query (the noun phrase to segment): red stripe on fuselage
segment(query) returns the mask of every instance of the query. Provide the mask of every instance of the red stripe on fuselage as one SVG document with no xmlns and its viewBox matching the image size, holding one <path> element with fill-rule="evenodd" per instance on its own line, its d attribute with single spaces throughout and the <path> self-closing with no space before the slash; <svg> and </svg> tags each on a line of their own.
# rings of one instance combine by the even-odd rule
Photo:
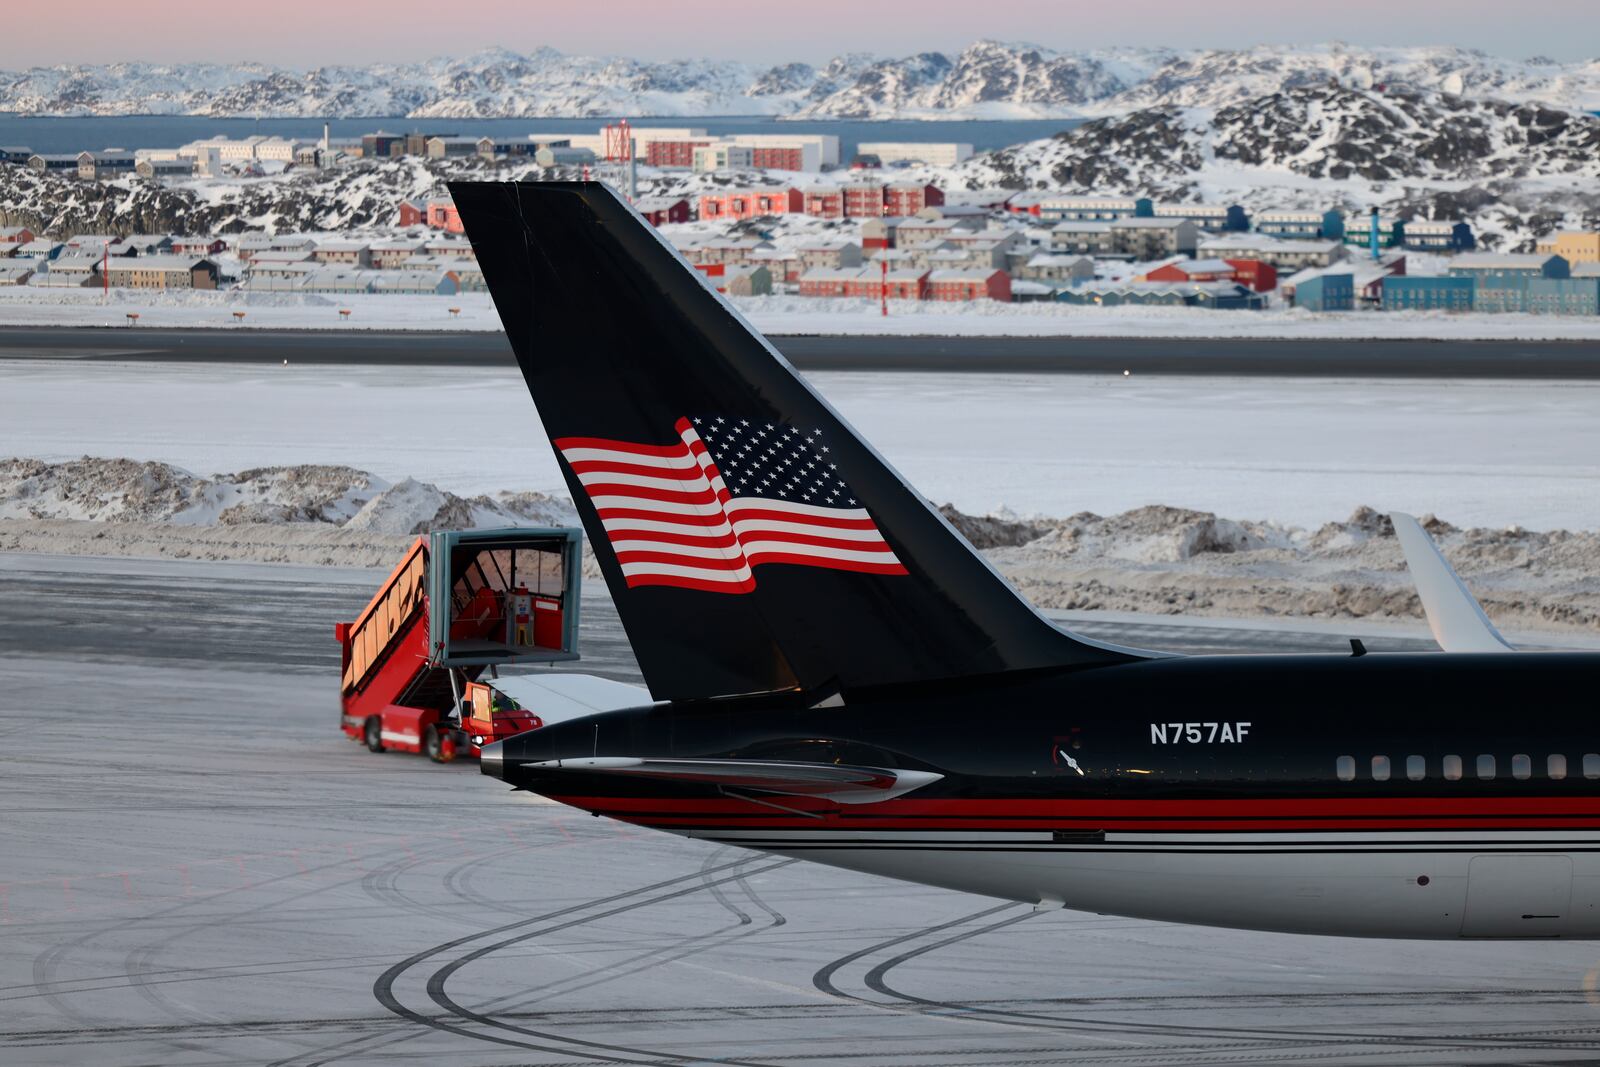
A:
<svg viewBox="0 0 1600 1067">
<path fill-rule="evenodd" d="M 1362 798 L 1138 801 L 970 800 L 893 800 L 867 806 L 842 807 L 801 797 L 766 798 L 798 812 L 791 817 L 764 805 L 735 798 L 664 799 L 633 797 L 566 796 L 550 794 L 554 800 L 630 822 L 667 828 L 733 825 L 742 827 L 833 826 L 860 829 L 939 831 L 1066 829 L 1181 832 L 1230 831 L 1273 832 L 1295 831 L 1568 830 L 1600 829 L 1600 797 L 1366 799 Z"/>
</svg>

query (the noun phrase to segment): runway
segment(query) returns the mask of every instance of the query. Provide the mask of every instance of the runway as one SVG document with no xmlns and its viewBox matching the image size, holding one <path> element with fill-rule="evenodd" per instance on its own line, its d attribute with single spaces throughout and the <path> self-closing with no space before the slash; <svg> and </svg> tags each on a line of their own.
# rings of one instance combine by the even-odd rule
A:
<svg viewBox="0 0 1600 1067">
<path fill-rule="evenodd" d="M 877 370 L 1107 374 L 1149 374 L 1417 378 L 1600 379 L 1600 346 L 1590 342 L 1276 339 L 1173 339 L 1044 337 L 774 336 L 770 340 L 801 370 Z M 0 359 L 260 363 L 432 366 L 510 366 L 514 361 L 504 334 L 498 332 L 346 331 L 230 329 L 76 328 L 0 327 Z"/>
<path fill-rule="evenodd" d="M 1556 1063 L 1600 1058 L 1600 945 L 1580 943 L 1390 943 L 1230 932 L 1023 907 L 717 847 L 624 826 L 509 793 L 465 762 L 440 767 L 412 755 L 371 754 L 336 731 L 334 624 L 364 604 L 378 576 L 334 569 L 0 555 L 0 805 L 0 1062 L 34 1064 L 629 1064 L 846 1065 Z M 1177 650 L 1338 650 L 1345 630 L 1117 618 L 1073 622 L 1095 636 Z M 602 589 L 585 595 L 584 669 L 627 680 L 637 674 Z M 1425 645 L 1421 635 L 1351 629 L 1375 650 Z"/>
</svg>

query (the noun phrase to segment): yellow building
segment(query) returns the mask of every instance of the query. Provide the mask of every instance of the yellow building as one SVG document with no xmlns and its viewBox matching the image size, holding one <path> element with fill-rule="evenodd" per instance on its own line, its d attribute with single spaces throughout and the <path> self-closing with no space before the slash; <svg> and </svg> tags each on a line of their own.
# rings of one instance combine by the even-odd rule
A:
<svg viewBox="0 0 1600 1067">
<path fill-rule="evenodd" d="M 1559 255 L 1566 259 L 1569 264 L 1590 263 L 1600 262 L 1600 232 L 1560 231 L 1539 239 L 1537 243 L 1537 250 L 1540 254 Z"/>
</svg>

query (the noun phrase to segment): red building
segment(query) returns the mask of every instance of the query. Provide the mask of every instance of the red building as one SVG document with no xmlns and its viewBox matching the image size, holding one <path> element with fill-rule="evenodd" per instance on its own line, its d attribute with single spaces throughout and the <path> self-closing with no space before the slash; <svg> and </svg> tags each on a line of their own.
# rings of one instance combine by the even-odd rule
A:
<svg viewBox="0 0 1600 1067">
<path fill-rule="evenodd" d="M 839 189 L 828 187 L 814 187 L 806 190 L 804 194 L 804 214 L 816 217 L 835 219 L 844 217 L 845 209 L 844 192 Z"/>
<path fill-rule="evenodd" d="M 804 197 L 797 188 L 773 188 L 733 190 L 701 195 L 698 202 L 698 217 L 702 220 L 736 221 L 749 218 L 800 212 L 804 209 Z"/>
<path fill-rule="evenodd" d="M 666 196 L 648 196 L 639 198 L 634 204 L 635 209 L 652 225 L 659 226 L 665 223 L 680 223 L 690 221 L 690 206 L 687 198 Z"/>
<path fill-rule="evenodd" d="M 903 300 L 922 300 L 927 294 L 929 272 L 910 268 L 885 272 L 868 267 L 855 279 L 847 282 L 845 296 L 877 300 L 886 294 L 888 299 Z"/>
<path fill-rule="evenodd" d="M 802 147 L 751 146 L 751 166 L 760 169 L 771 169 L 797 171 L 805 169 L 804 152 Z"/>
<path fill-rule="evenodd" d="M 942 191 L 936 185 L 911 182 L 896 182 L 883 187 L 881 214 L 901 217 L 914 215 L 925 208 L 942 206 L 945 201 Z"/>
<path fill-rule="evenodd" d="M 991 299 L 1008 303 L 1012 300 L 1010 276 L 1003 270 L 975 269 L 971 270 L 937 270 L 929 274 L 927 284 L 927 298 L 932 300 L 951 301 L 969 301 L 981 299 Z"/>
<path fill-rule="evenodd" d="M 1237 269 L 1228 261 L 1217 259 L 1175 260 L 1140 276 L 1138 280 L 1148 282 L 1189 283 L 1200 283 L 1237 280 Z"/>
<path fill-rule="evenodd" d="M 1278 287 L 1278 276 L 1276 267 L 1272 264 L 1256 260 L 1244 259 L 1229 259 L 1228 263 L 1235 268 L 1235 278 L 1239 283 L 1247 286 L 1256 292 L 1270 292 Z"/>
<path fill-rule="evenodd" d="M 27 244 L 36 239 L 36 234 L 27 227 L 17 226 L 19 227 L 0 227 L 0 252 L 8 254 L 11 249 Z"/>
<path fill-rule="evenodd" d="M 203 237 L 177 237 L 173 239 L 171 251 L 174 255 L 186 255 L 209 256 L 218 255 L 226 249 L 226 244 L 221 238 Z"/>
<path fill-rule="evenodd" d="M 846 269 L 826 269 L 807 271 L 799 277 L 799 295 L 807 297 L 842 297 L 848 295 L 851 287 L 861 281 L 865 273 L 863 268 L 850 268 Z"/>
<path fill-rule="evenodd" d="M 427 221 L 427 211 L 425 205 L 415 201 L 402 201 L 398 209 L 396 225 L 401 228 L 426 225 Z"/>
<path fill-rule="evenodd" d="M 430 200 L 426 206 L 426 224 L 431 228 L 442 230 L 449 233 L 459 234 L 464 233 L 464 227 L 456 206 L 450 200 Z"/>
<path fill-rule="evenodd" d="M 710 139 L 651 139 L 646 144 L 644 161 L 651 166 L 689 168 L 693 166 L 695 149 L 711 144 Z"/>
<path fill-rule="evenodd" d="M 1277 288 L 1278 280 L 1275 266 L 1261 261 L 1248 259 L 1198 259 L 1194 260 L 1176 260 L 1144 274 L 1139 280 L 1151 282 L 1184 283 L 1191 284 L 1228 281 L 1247 286 L 1257 292 L 1267 292 Z"/>
</svg>

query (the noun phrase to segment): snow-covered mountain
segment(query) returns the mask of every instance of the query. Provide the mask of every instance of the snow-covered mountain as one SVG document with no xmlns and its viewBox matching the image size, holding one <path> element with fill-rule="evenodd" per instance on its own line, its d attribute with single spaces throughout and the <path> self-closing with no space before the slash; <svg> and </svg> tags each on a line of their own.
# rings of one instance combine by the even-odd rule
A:
<svg viewBox="0 0 1600 1067">
<path fill-rule="evenodd" d="M 958 188 L 1063 189 L 1171 200 L 1243 204 L 1247 209 L 1340 207 L 1359 212 L 1375 206 L 1406 217 L 1463 218 L 1475 221 L 1491 245 L 1517 246 L 1559 225 L 1592 224 L 1600 212 L 1600 118 L 1539 105 L 1386 87 L 1363 90 L 1325 83 L 1305 84 L 1214 108 L 1162 105 L 1088 122 L 1060 135 L 973 158 L 949 171 L 946 180 Z"/>
<path fill-rule="evenodd" d="M 293 70 L 257 64 L 55 66 L 0 73 L 0 110 L 35 115 L 180 114 L 247 117 L 394 116 L 453 118 L 522 117 L 773 115 L 812 118 L 966 117 L 971 118 L 1069 117 L 1122 113 L 1153 106 L 1216 107 L 1285 89 L 1334 82 L 1356 90 L 1380 87 L 1545 103 L 1580 110 L 1600 108 L 1600 60 L 1563 64 L 1544 59 L 1513 61 L 1459 48 L 1359 48 L 1335 44 L 1307 47 L 1264 46 L 1238 51 L 1127 49 L 1056 51 L 1033 45 L 978 41 L 958 54 L 931 52 L 896 58 L 849 52 L 819 67 L 799 61 L 760 68 L 736 61 L 703 59 L 662 62 L 567 55 L 546 47 L 522 54 L 501 49 L 419 63 Z"/>
</svg>

